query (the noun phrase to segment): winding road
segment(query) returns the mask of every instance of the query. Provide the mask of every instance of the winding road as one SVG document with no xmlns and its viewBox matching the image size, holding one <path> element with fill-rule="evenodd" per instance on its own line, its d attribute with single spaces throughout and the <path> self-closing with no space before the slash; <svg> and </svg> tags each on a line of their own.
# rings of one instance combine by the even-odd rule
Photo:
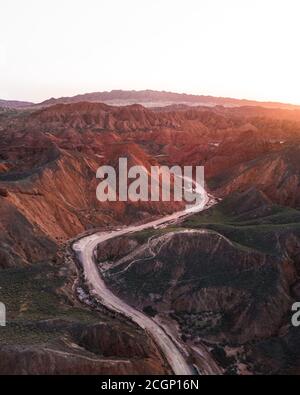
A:
<svg viewBox="0 0 300 395">
<path fill-rule="evenodd" d="M 209 206 L 212 200 L 203 187 L 197 184 L 195 189 L 197 193 L 201 194 L 201 203 L 183 211 L 176 212 L 172 214 L 145 224 L 135 226 L 131 226 L 114 231 L 97 233 L 82 238 L 73 243 L 73 249 L 76 253 L 83 267 L 85 279 L 92 293 L 96 295 L 106 307 L 123 315 L 130 318 L 149 334 L 158 346 L 168 362 L 174 374 L 179 375 L 187 375 L 194 374 L 194 368 L 188 364 L 177 344 L 165 331 L 161 326 L 152 319 L 140 311 L 127 304 L 115 295 L 107 287 L 99 272 L 94 260 L 94 252 L 97 245 L 107 240 L 132 233 L 141 231 L 145 229 L 167 225 L 175 223 L 178 219 L 193 213 L 202 211 Z"/>
</svg>

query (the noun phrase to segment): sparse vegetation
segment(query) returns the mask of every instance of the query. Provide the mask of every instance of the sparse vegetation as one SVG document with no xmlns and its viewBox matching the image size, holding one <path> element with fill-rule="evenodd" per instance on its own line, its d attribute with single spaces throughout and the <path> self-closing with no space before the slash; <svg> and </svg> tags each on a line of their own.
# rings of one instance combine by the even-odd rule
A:
<svg viewBox="0 0 300 395">
<path fill-rule="evenodd" d="M 7 313 L 7 326 L 0 331 L 0 344 L 23 344 L 42 343 L 55 340 L 63 334 L 68 332 L 72 324 L 81 326 L 99 322 L 99 315 L 83 307 L 76 307 L 60 292 L 60 288 L 65 285 L 68 279 L 68 272 L 61 274 L 60 267 L 54 266 L 47 262 L 43 262 L 33 266 L 22 268 L 5 269 L 1 271 L 0 282 L 0 300 L 6 305 Z"/>
</svg>

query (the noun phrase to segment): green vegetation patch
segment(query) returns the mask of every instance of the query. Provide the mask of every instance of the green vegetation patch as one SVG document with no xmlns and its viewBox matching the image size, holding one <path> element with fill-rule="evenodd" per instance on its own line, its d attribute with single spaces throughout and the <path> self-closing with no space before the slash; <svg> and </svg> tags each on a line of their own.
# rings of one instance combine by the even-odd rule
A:
<svg viewBox="0 0 300 395">
<path fill-rule="evenodd" d="M 59 268 L 47 262 L 43 262 L 29 267 L 4 269 L 0 273 L 0 301 L 5 304 L 7 312 L 7 326 L 0 329 L 0 344 L 30 344 L 49 341 L 56 338 L 67 330 L 72 326 L 90 324 L 99 322 L 99 315 L 83 308 L 72 306 L 68 298 L 61 293 L 59 289 L 64 286 L 67 280 L 68 273 L 62 275 Z"/>
<path fill-rule="evenodd" d="M 223 235 L 241 247 L 251 248 L 266 254 L 275 255 L 279 255 L 282 253 L 280 244 L 278 243 L 278 239 L 282 238 L 291 233 L 300 235 L 300 211 L 287 207 L 272 205 L 237 214 L 230 204 L 230 199 L 224 201 L 201 213 L 196 214 L 186 219 L 180 226 L 183 227 L 196 229 L 205 228 L 213 230 Z"/>
</svg>

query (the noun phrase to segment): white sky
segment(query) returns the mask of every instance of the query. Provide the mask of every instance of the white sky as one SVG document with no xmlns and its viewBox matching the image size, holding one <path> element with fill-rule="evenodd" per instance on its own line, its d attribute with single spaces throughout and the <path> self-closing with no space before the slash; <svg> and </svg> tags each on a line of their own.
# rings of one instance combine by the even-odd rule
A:
<svg viewBox="0 0 300 395">
<path fill-rule="evenodd" d="M 294 0 L 25 0 L 0 0 L 0 98 L 39 101 L 51 97 L 67 96 L 85 92 L 118 89 L 152 89 L 253 99 L 291 102 L 300 104 L 300 0 Z"/>
</svg>

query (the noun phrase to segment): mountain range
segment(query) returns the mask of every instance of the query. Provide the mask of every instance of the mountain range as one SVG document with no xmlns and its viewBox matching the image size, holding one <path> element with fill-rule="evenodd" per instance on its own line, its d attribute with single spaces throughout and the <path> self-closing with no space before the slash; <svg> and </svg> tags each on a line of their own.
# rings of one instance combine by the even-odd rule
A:
<svg viewBox="0 0 300 395">
<path fill-rule="evenodd" d="M 0 372 L 12 374 L 108 374 L 161 374 L 172 373 L 161 350 L 149 333 L 124 316 L 108 309 L 90 294 L 79 264 L 71 248 L 73 241 L 83 235 L 149 221 L 183 208 L 180 202 L 99 202 L 96 198 L 96 169 L 103 164 L 116 166 L 119 157 L 127 157 L 129 166 L 143 164 L 147 169 L 152 165 L 204 165 L 206 188 L 218 203 L 200 213 L 184 218 L 178 223 L 158 229 L 150 229 L 108 241 L 97 248 L 95 257 L 98 268 L 109 288 L 124 301 L 166 326 L 187 351 L 189 363 L 203 374 L 300 374 L 300 353 L 299 330 L 291 325 L 291 305 L 300 298 L 300 112 L 297 106 L 251 102 L 152 92 L 113 92 L 50 100 L 38 105 L 1 105 L 0 118 L 0 299 L 7 307 L 7 326 L 0 329 Z M 122 106 L 110 105 L 110 101 L 122 102 Z M 151 104 L 151 109 L 140 104 Z"/>
<path fill-rule="evenodd" d="M 203 106 L 213 107 L 218 105 L 226 107 L 253 106 L 259 106 L 267 108 L 278 108 L 282 109 L 299 110 L 300 106 L 296 105 L 277 102 L 263 102 L 252 100 L 217 97 L 206 95 L 199 95 L 161 91 L 147 90 L 135 91 L 117 90 L 113 90 L 109 92 L 96 92 L 76 95 L 71 97 L 51 98 L 39 103 L 27 102 L 10 100 L 0 100 L 0 107 L 15 108 L 22 108 L 40 106 L 47 106 L 57 104 L 62 104 L 82 102 L 100 102 L 112 105 L 120 105 L 141 104 L 147 107 L 158 107 L 172 105 Z"/>
</svg>

